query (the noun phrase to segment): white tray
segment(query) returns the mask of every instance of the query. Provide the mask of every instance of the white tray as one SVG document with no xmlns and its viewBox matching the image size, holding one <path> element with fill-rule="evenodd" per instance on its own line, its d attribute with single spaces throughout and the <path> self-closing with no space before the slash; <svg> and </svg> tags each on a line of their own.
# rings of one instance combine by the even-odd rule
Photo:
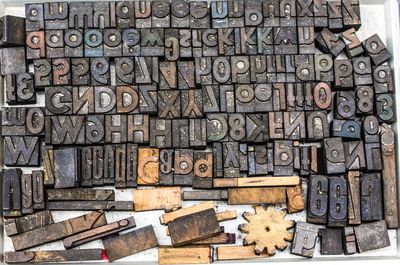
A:
<svg viewBox="0 0 400 265">
<path fill-rule="evenodd" d="M 360 0 L 361 7 L 362 26 L 357 34 L 362 41 L 376 32 L 386 44 L 392 56 L 390 63 L 392 67 L 396 89 L 400 89 L 399 26 L 398 4 L 396 0 Z M 397 259 L 396 263 L 399 263 L 400 253 L 399 230 L 389 230 L 391 246 L 370 252 L 348 256 L 343 255 L 337 256 L 320 256 L 319 242 L 315 248 L 314 258 L 310 260 L 290 254 L 290 246 L 283 252 L 278 251 L 276 255 L 267 259 L 248 260 L 235 262 L 235 264 L 243 264 L 275 261 L 284 263 L 288 262 L 323 261 L 352 261 L 356 263 L 362 263 L 376 264 L 376 260 L 386 260 Z M 137 212 L 136 213 L 116 212 L 106 213 L 107 222 L 112 222 L 133 215 L 139 228 L 152 223 L 158 238 L 160 245 L 170 245 L 171 241 L 166 234 L 166 226 L 160 224 L 159 218 L 163 211 Z M 241 216 L 244 211 L 253 211 L 251 206 L 230 206 L 223 202 L 215 202 L 218 211 L 231 210 L 237 210 L 238 219 L 221 223 L 225 228 L 225 232 L 237 233 L 237 244 L 241 246 L 243 235 L 237 229 L 238 225 L 245 222 Z M 24 3 L 48 2 L 51 0 L 43 1 L 0 0 L 0 16 L 7 15 L 24 16 Z M 144 264 L 142 263 L 153 264 L 157 263 L 158 249 L 154 248 L 119 260 L 114 264 Z M 3 227 L 3 221 L 0 217 L 0 255 L 4 251 L 14 251 L 10 238 L 5 235 Z M 53 219 L 57 222 L 87 213 L 87 211 L 64 212 L 60 211 L 52 211 Z M 116 200 L 133 200 L 132 189 L 116 190 Z M 57 250 L 64 249 L 61 241 L 59 241 L 34 248 L 31 250 Z M 77 248 L 103 248 L 101 240 L 97 240 Z M 301 213 L 291 214 L 285 218 L 296 220 L 305 220 L 305 211 Z M 4 102 L 4 89 L 1 85 L 0 106 L 7 106 Z M 44 96 L 41 92 L 38 97 L 38 106 L 44 106 Z M 183 208 L 199 202 L 183 201 Z M 398 144 L 397 153 L 397 165 L 400 161 L 400 150 Z M 396 131 L 400 131 L 399 122 L 392 125 Z M 400 101 L 400 93 L 395 93 L 395 99 Z M 400 108 L 396 109 L 396 115 L 400 118 Z M 24 168 L 23 171 L 30 172 L 33 168 Z M 2 143 L 0 149 L 0 159 L 2 155 Z M 284 205 L 277 205 L 276 208 L 286 207 Z M 1 159 L 0 167 L 4 167 Z"/>
</svg>

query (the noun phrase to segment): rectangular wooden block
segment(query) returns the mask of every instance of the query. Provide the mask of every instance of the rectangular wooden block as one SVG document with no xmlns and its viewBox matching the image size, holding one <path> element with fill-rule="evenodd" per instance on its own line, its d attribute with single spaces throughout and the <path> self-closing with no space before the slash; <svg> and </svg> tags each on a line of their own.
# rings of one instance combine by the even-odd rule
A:
<svg viewBox="0 0 400 265">
<path fill-rule="evenodd" d="M 122 235 L 104 240 L 103 239 L 103 244 L 107 254 L 108 260 L 111 262 L 133 254 L 152 248 L 158 246 L 158 241 L 153 228 L 150 224 L 149 226 L 144 227 Z"/>
<path fill-rule="evenodd" d="M 47 197 L 47 201 L 111 201 L 115 200 L 114 190 L 108 189 L 102 189 L 80 188 L 75 189 L 46 189 Z"/>
<path fill-rule="evenodd" d="M 289 186 L 297 186 L 300 182 L 300 177 L 298 176 L 280 177 L 270 176 L 268 177 L 260 177 L 238 178 L 217 178 L 213 179 L 213 188 L 238 187 L 266 187 Z"/>
<path fill-rule="evenodd" d="M 181 207 L 181 187 L 159 187 L 161 188 L 145 189 L 138 189 L 133 191 L 133 198 L 135 211 L 160 210 L 159 209 L 169 210 L 173 210 L 177 209 Z"/>
<path fill-rule="evenodd" d="M 162 224 L 166 224 L 171 221 L 172 221 L 177 218 L 187 215 L 197 212 L 212 208 L 214 207 L 214 203 L 210 201 L 206 202 L 205 202 L 194 205 L 190 207 L 179 209 L 179 210 L 163 214 L 160 218 L 161 225 Z"/>
<path fill-rule="evenodd" d="M 198 240 L 217 235 L 221 233 L 221 228 L 218 222 L 215 211 L 213 208 L 180 217 L 168 223 L 168 227 L 172 243 L 175 246 L 179 246 L 187 244 L 192 242 Z"/>
<path fill-rule="evenodd" d="M 103 249 L 73 249 L 71 250 L 54 250 L 36 251 L 14 252 L 5 252 L 5 261 L 10 264 L 14 264 L 28 263 L 45 263 L 52 262 L 50 263 L 67 262 L 72 262 L 95 261 L 93 260 L 101 261 L 103 258 Z"/>
<path fill-rule="evenodd" d="M 262 188 L 244 188 L 228 189 L 228 204 L 235 205 L 235 204 L 239 205 L 246 204 L 256 204 L 267 203 L 271 204 L 278 203 L 286 203 L 286 188 L 280 187 L 264 187 Z"/>
<path fill-rule="evenodd" d="M 160 246 L 158 252 L 159 264 L 208 264 L 212 262 L 213 250 L 212 246 L 200 246 L 180 247 L 176 248 L 171 246 Z"/>
<path fill-rule="evenodd" d="M 220 261 L 227 260 L 236 260 L 249 259 L 264 258 L 269 257 L 269 256 L 266 251 L 263 251 L 260 255 L 256 255 L 254 252 L 254 246 L 218 246 L 216 249 L 216 260 Z"/>
</svg>

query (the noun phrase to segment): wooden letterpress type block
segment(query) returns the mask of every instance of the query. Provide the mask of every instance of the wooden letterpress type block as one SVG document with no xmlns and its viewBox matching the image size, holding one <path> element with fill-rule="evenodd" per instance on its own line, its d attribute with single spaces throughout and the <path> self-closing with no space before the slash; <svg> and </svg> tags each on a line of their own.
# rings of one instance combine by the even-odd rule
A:
<svg viewBox="0 0 400 265">
<path fill-rule="evenodd" d="M 105 142 L 108 143 L 123 143 L 127 141 L 127 116 L 125 115 L 106 115 L 105 118 Z"/>
<path fill-rule="evenodd" d="M 356 241 L 357 243 L 358 251 L 361 253 L 368 251 L 386 247 L 390 246 L 390 242 L 388 234 L 387 227 L 385 221 L 379 221 L 366 224 L 362 224 L 359 226 L 354 227 Z M 371 242 L 376 242 L 372 245 Z"/>
<path fill-rule="evenodd" d="M 208 3 L 205 1 L 198 1 L 194 2 L 189 2 L 190 10 L 190 28 L 196 28 L 194 29 L 201 28 L 210 28 L 210 16 L 208 7 Z"/>
<path fill-rule="evenodd" d="M 171 2 L 171 27 L 174 28 L 188 28 L 190 27 L 189 14 L 190 10 L 190 6 L 189 1 L 185 0 L 179 0 Z"/>
<path fill-rule="evenodd" d="M 111 84 L 110 71 L 110 62 L 108 58 L 101 57 L 103 58 L 90 58 L 90 63 L 91 85 L 109 85 Z"/>
<path fill-rule="evenodd" d="M 336 104 L 335 118 L 340 119 L 350 119 L 354 118 L 356 111 L 355 93 L 352 91 L 339 91 L 339 92 L 335 94 L 335 106 Z"/>
<path fill-rule="evenodd" d="M 360 172 L 358 171 L 348 171 L 346 174 L 347 185 L 348 189 L 348 224 L 353 225 L 357 225 L 361 223 L 361 212 L 360 189 Z"/>
<path fill-rule="evenodd" d="M 346 45 L 345 50 L 346 54 L 349 58 L 353 58 L 357 56 L 362 54 L 364 51 L 361 42 L 358 37 L 354 28 L 350 28 L 340 34 L 341 39 L 343 40 Z"/>
<path fill-rule="evenodd" d="M 128 142 L 143 143 L 148 143 L 149 141 L 149 116 L 147 115 L 136 114 L 132 115 L 128 115 L 127 118 L 127 138 Z"/>
<path fill-rule="evenodd" d="M 39 166 L 40 164 L 39 153 L 39 149 L 40 141 L 38 137 L 23 136 L 8 136 L 3 138 L 5 142 L 4 149 L 4 164 L 7 166 Z"/>
<path fill-rule="evenodd" d="M 212 28 L 227 28 L 229 24 L 228 21 L 228 1 L 216 1 L 211 3 L 211 10 Z"/>
<path fill-rule="evenodd" d="M 178 246 L 186 244 L 191 242 L 197 240 L 220 234 L 221 230 L 214 209 L 209 209 L 180 217 L 168 223 L 168 228 L 171 238 L 172 243 L 174 246 Z"/>
<path fill-rule="evenodd" d="M 361 123 L 360 121 L 350 120 L 339 120 L 335 119 L 331 121 L 332 132 L 332 136 L 337 137 L 341 137 L 347 139 L 351 139 L 355 140 L 360 139 L 361 133 Z"/>
<path fill-rule="evenodd" d="M 193 170 L 194 166 L 193 157 L 193 150 L 191 149 L 176 149 L 175 151 L 174 168 L 174 185 L 187 186 L 192 186 L 193 184 L 194 174 Z"/>
<path fill-rule="evenodd" d="M 189 119 L 189 143 L 190 147 L 195 148 L 202 148 L 206 147 L 207 134 L 206 133 L 206 119 Z"/>
<path fill-rule="evenodd" d="M 7 169 L 3 170 L 2 175 L 3 180 L 2 183 L 2 211 L 4 217 L 13 217 L 20 216 L 22 207 L 21 198 L 21 177 L 22 173 L 21 169 L 15 168 L 13 169 Z"/>
<path fill-rule="evenodd" d="M 24 214 L 28 214 L 33 213 L 33 209 L 32 186 L 32 175 L 30 174 L 22 174 L 21 177 L 21 197 L 22 213 Z"/>
<path fill-rule="evenodd" d="M 308 139 L 313 140 L 320 140 L 326 137 L 330 137 L 329 129 L 329 125 L 327 115 L 328 114 L 324 111 L 315 111 L 313 112 L 308 112 L 307 115 L 306 119 L 307 127 Z"/>
<path fill-rule="evenodd" d="M 140 56 L 141 52 L 140 41 L 140 34 L 139 29 L 133 28 L 125 28 L 121 30 L 122 38 L 122 56 L 130 57 L 131 56 Z M 124 3 L 126 2 L 121 2 Z"/>
<path fill-rule="evenodd" d="M 64 34 L 63 30 L 57 29 L 59 30 L 46 30 L 45 33 L 46 54 L 46 58 L 60 58 L 65 57 L 64 50 L 64 44 L 65 46 L 64 39 Z"/>
<path fill-rule="evenodd" d="M 213 171 L 213 156 L 211 151 L 194 151 L 193 156 L 193 160 L 194 164 L 193 169 L 194 175 L 193 184 L 193 188 L 208 188 L 208 189 L 212 188 L 213 184 L 212 185 Z"/>
<path fill-rule="evenodd" d="M 395 118 L 394 111 L 394 102 L 393 95 L 388 93 L 386 94 L 378 94 L 376 97 L 376 102 L 375 100 L 376 105 L 376 109 L 377 115 L 378 118 L 381 123 L 391 123 L 393 122 Z"/>
<path fill-rule="evenodd" d="M 67 188 L 76 187 L 79 183 L 80 179 L 79 178 L 79 174 L 80 154 L 79 149 L 75 148 L 63 148 L 59 149 L 55 149 L 54 152 L 53 164 L 54 166 L 54 177 L 55 181 L 54 186 L 56 188 Z"/>
<path fill-rule="evenodd" d="M 390 67 L 389 65 L 381 65 L 376 67 L 375 67 L 373 72 L 374 86 L 374 91 L 376 94 L 392 92 L 394 89 L 393 80 Z"/>
<path fill-rule="evenodd" d="M 71 61 L 71 83 L 74 85 L 84 85 L 86 86 L 90 84 L 90 69 L 89 58 L 72 58 Z"/>
<path fill-rule="evenodd" d="M 130 143 L 126 144 L 126 187 L 131 188 L 133 188 L 137 186 L 137 179 L 138 169 L 137 171 L 138 165 L 138 145 L 136 144 L 135 144 Z"/>
<path fill-rule="evenodd" d="M 339 255 L 343 254 L 343 250 L 342 241 L 343 241 L 341 229 L 329 228 L 323 228 L 319 229 L 319 235 L 321 238 L 321 255 Z"/>
<path fill-rule="evenodd" d="M 307 222 L 311 223 L 322 224 L 326 224 L 327 220 L 328 204 L 329 184 L 327 176 L 315 175 L 310 177 L 308 193 Z"/>
<path fill-rule="evenodd" d="M 121 1 L 123 2 L 117 2 L 115 6 L 116 24 L 117 28 L 133 28 L 135 27 L 134 4 L 133 2 Z"/>
<path fill-rule="evenodd" d="M 159 149 L 153 148 L 138 148 L 138 163 L 137 168 L 138 172 L 137 177 L 137 185 L 157 185 L 159 182 Z"/>
<path fill-rule="evenodd" d="M 103 46 L 104 52 L 104 56 L 107 57 L 117 57 L 122 56 L 122 37 L 121 30 L 113 28 L 114 29 L 104 29 L 103 33 L 104 43 L 104 48 Z"/>
<path fill-rule="evenodd" d="M 214 142 L 225 141 L 227 140 L 228 130 L 228 126 L 227 115 L 226 113 L 223 113 L 219 114 L 207 114 L 206 119 L 207 142 Z"/>
<path fill-rule="evenodd" d="M 161 151 L 160 149 L 159 168 L 159 184 L 161 185 L 165 185 L 170 186 L 174 184 L 173 181 L 173 177 L 174 171 L 173 173 L 174 154 L 174 150 L 170 149 L 162 149 Z"/>
<path fill-rule="evenodd" d="M 293 141 L 284 141 L 278 140 L 274 142 L 274 174 L 278 176 L 288 176 L 293 174 L 293 164 L 294 160 L 293 147 Z"/>
<path fill-rule="evenodd" d="M 385 217 L 383 216 L 382 195 L 382 181 L 380 173 L 371 173 L 369 174 L 365 173 L 361 176 L 360 181 L 361 203 L 361 220 L 364 222 L 376 221 L 381 220 Z"/>
<path fill-rule="evenodd" d="M 327 227 L 342 227 L 346 226 L 348 213 L 347 194 L 347 184 L 345 179 L 341 177 L 331 176 L 329 179 L 329 205 L 328 218 Z"/>
<path fill-rule="evenodd" d="M 102 115 L 89 115 L 86 117 L 85 126 L 85 142 L 88 143 L 103 143 L 105 139 L 105 125 L 104 116 Z"/>
<path fill-rule="evenodd" d="M 345 255 L 349 255 L 357 253 L 356 239 L 355 236 L 354 228 L 352 227 L 346 227 L 344 228 L 343 229 L 343 245 L 344 253 Z"/>
<path fill-rule="evenodd" d="M 306 137 L 306 127 L 305 120 L 306 122 L 305 116 L 305 112 L 298 112 L 292 111 L 294 112 L 284 112 L 284 121 L 285 139 L 298 140 L 305 139 Z"/>
<path fill-rule="evenodd" d="M 324 28 L 321 32 L 316 34 L 316 42 L 317 46 L 322 52 L 327 53 L 331 53 L 335 59 L 342 51 L 343 51 L 346 46 L 343 40 L 326 28 Z"/>
<path fill-rule="evenodd" d="M 168 148 L 172 147 L 172 133 L 171 129 L 172 125 L 171 120 L 165 119 L 159 119 L 153 118 L 151 119 L 150 120 L 150 146 L 152 147 L 163 148 Z"/>
<path fill-rule="evenodd" d="M 297 222 L 295 229 L 294 237 L 291 249 L 291 254 L 297 255 L 310 258 L 313 257 L 314 252 L 318 234 L 319 227 L 317 225 L 309 224 L 305 222 Z"/>
<path fill-rule="evenodd" d="M 365 157 L 364 152 L 364 143 L 361 141 L 352 141 L 348 142 L 344 142 L 343 144 L 345 153 L 346 164 L 346 168 L 349 170 L 357 170 L 364 169 L 366 165 Z"/>
<path fill-rule="evenodd" d="M 152 2 L 148 1 L 135 1 L 134 4 L 134 12 L 135 22 L 136 28 L 150 28 L 151 26 Z"/>
<path fill-rule="evenodd" d="M 390 55 L 385 45 L 377 34 L 374 34 L 374 35 L 370 37 L 362 43 L 363 47 L 365 51 L 371 58 L 374 65 L 379 65 L 387 61 L 390 57 Z"/>
<path fill-rule="evenodd" d="M 239 172 L 240 168 L 239 157 L 239 146 L 237 142 L 226 142 L 224 143 L 223 144 L 223 151 L 224 177 L 230 178 L 233 177 L 238 177 L 240 176 Z"/>
<path fill-rule="evenodd" d="M 342 139 L 338 137 L 334 138 L 325 138 L 323 141 L 323 147 L 326 160 L 325 163 L 325 167 L 327 174 L 334 174 L 343 173 L 346 171 L 345 162 L 345 156 Z"/>
<path fill-rule="evenodd" d="M 393 130 L 391 126 L 383 123 L 380 129 L 381 137 L 381 143 L 383 166 L 382 174 L 383 190 L 384 212 L 385 218 L 388 228 L 398 228 L 398 211 L 397 194 L 396 177 L 395 154 L 395 136 Z"/>
<path fill-rule="evenodd" d="M 377 171 L 382 170 L 382 165 L 381 148 L 380 143 L 365 143 L 365 152 L 366 166 L 366 170 L 369 171 Z"/>
</svg>

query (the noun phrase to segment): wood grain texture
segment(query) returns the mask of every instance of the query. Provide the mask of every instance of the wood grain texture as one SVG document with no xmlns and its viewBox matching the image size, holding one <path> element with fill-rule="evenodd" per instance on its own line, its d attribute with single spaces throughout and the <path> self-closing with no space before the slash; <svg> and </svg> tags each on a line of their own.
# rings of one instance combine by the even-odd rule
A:
<svg viewBox="0 0 400 265">
<path fill-rule="evenodd" d="M 149 226 L 144 227 L 122 235 L 103 240 L 103 244 L 107 254 L 108 260 L 111 262 L 130 255 L 152 248 L 158 246 L 158 241 L 153 228 L 150 224 Z"/>
<path fill-rule="evenodd" d="M 220 221 L 218 222 L 232 220 L 237 218 L 237 212 L 234 210 L 230 210 L 232 211 L 228 211 L 220 212 L 216 213 L 217 220 Z"/>
<path fill-rule="evenodd" d="M 212 247 L 208 246 L 200 246 L 180 247 L 176 248 L 171 246 L 160 246 L 158 252 L 159 264 L 208 264 L 212 262 L 213 251 Z"/>
<path fill-rule="evenodd" d="M 267 177 L 260 177 L 238 178 L 217 178 L 213 179 L 213 188 L 239 187 L 270 187 L 293 186 L 297 186 L 300 182 L 300 177 L 298 176 L 279 177 L 275 176 L 271 176 Z"/>
<path fill-rule="evenodd" d="M 102 261 L 102 249 L 73 249 L 71 250 L 56 250 L 36 251 L 14 252 L 5 252 L 5 262 L 12 264 L 19 264 L 28 262 L 31 263 L 37 263 L 60 262 L 71 262 L 73 261 L 78 262 L 95 260 Z"/>
<path fill-rule="evenodd" d="M 293 233 L 287 230 L 291 228 L 295 225 L 295 222 L 291 220 L 285 220 L 284 218 L 287 214 L 286 210 L 276 211 L 273 206 L 269 206 L 266 210 L 263 206 L 255 206 L 255 213 L 244 212 L 243 217 L 248 223 L 240 224 L 238 229 L 242 232 L 247 234 L 244 239 L 245 244 L 255 244 L 254 250 L 257 255 L 266 250 L 270 256 L 276 254 L 276 249 L 283 250 L 288 246 L 287 241 L 293 241 Z"/>
<path fill-rule="evenodd" d="M 250 259 L 265 258 L 269 257 L 268 253 L 265 251 L 260 254 L 261 255 L 256 255 L 254 252 L 254 246 L 220 246 L 216 247 L 216 259 L 217 261 L 230 260 L 237 260 Z"/>
<path fill-rule="evenodd" d="M 286 203 L 286 188 L 280 187 L 265 187 L 261 188 L 244 188 L 228 189 L 228 204 L 235 205 L 252 204 L 271 203 L 269 204 L 280 203 Z"/>
<path fill-rule="evenodd" d="M 47 201 L 111 201 L 115 200 L 115 195 L 114 190 L 108 189 L 102 189 L 80 188 L 75 189 L 46 189 L 47 197 Z"/>
<path fill-rule="evenodd" d="M 142 190 L 137 189 L 133 191 L 133 199 L 134 203 L 135 211 L 160 210 L 160 209 L 167 210 L 175 210 L 181 208 L 182 203 L 181 198 L 181 187 L 159 187 L 161 188 L 147 189 L 140 189 Z"/>
<path fill-rule="evenodd" d="M 203 245 L 222 244 L 235 244 L 236 242 L 236 234 L 232 233 L 221 233 L 221 234 L 211 237 L 196 241 L 191 243 L 191 245 Z"/>
<path fill-rule="evenodd" d="M 163 214 L 160 218 L 161 225 L 162 224 L 166 224 L 171 221 L 172 221 L 177 218 L 187 215 L 197 212 L 212 208 L 214 207 L 214 203 L 210 201 L 206 202 L 194 205 L 190 207 L 184 208 L 171 212 Z"/>
<path fill-rule="evenodd" d="M 60 222 L 51 224 L 16 235 L 11 237 L 14 247 L 15 251 L 23 250 L 32 247 L 55 241 L 81 232 L 104 225 L 107 223 L 103 212 L 96 211 L 91 213 L 81 216 L 73 218 Z"/>
<path fill-rule="evenodd" d="M 138 148 L 138 172 L 137 185 L 153 185 L 158 184 L 159 180 L 159 149 L 155 148 Z"/>
<path fill-rule="evenodd" d="M 168 228 L 173 246 L 181 246 L 190 243 L 194 241 L 199 240 L 217 235 L 221 233 L 222 231 L 217 219 L 215 211 L 212 207 L 211 209 L 209 209 L 180 217 L 168 223 Z"/>
<path fill-rule="evenodd" d="M 303 196 L 302 195 L 302 188 L 301 183 L 298 185 L 293 187 L 289 187 L 286 189 L 287 199 L 287 204 L 288 212 L 291 213 L 299 212 L 304 210 L 305 209 Z"/>
<path fill-rule="evenodd" d="M 394 133 L 390 125 L 386 124 L 382 124 L 381 129 L 381 141 L 383 168 L 382 172 L 384 212 L 386 224 L 389 229 L 394 228 L 398 228 L 399 224 L 398 213 L 399 215 L 398 204 L 397 176 L 396 169 L 396 157 L 395 138 Z"/>
<path fill-rule="evenodd" d="M 348 222 L 350 225 L 354 225 L 361 224 L 361 219 L 360 196 L 360 172 L 358 171 L 347 171 L 346 174 L 348 193 Z"/>
</svg>

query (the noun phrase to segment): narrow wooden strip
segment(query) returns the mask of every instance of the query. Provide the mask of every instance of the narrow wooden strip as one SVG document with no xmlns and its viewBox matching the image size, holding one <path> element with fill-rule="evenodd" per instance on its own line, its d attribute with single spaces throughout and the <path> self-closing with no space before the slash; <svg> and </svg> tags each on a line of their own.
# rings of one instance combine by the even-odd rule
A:
<svg viewBox="0 0 400 265">
<path fill-rule="evenodd" d="M 76 262 L 96 260 L 102 260 L 102 249 L 72 249 L 70 250 L 56 250 L 36 251 L 14 252 L 5 252 L 5 259 L 6 263 L 14 264 L 15 263 L 19 264 L 28 262 L 31 263 L 57 262 L 67 262 L 76 261 Z"/>
<path fill-rule="evenodd" d="M 130 217 L 125 219 L 124 219 L 102 226 L 65 238 L 63 241 L 64 246 L 66 249 L 79 246 L 88 242 L 109 236 L 117 233 L 137 226 L 135 222 L 134 217 Z"/>
<path fill-rule="evenodd" d="M 213 188 L 238 187 L 268 187 L 291 186 L 297 186 L 300 182 L 300 176 L 291 176 L 283 177 L 269 176 L 267 177 L 258 177 L 236 178 L 217 178 L 213 179 Z"/>
<path fill-rule="evenodd" d="M 47 197 L 47 201 L 111 201 L 115 200 L 115 195 L 114 190 L 108 189 L 102 189 L 80 188 L 74 189 L 46 189 Z"/>
<path fill-rule="evenodd" d="M 234 210 L 230 211 L 228 211 L 220 212 L 216 213 L 217 220 L 220 222 L 223 221 L 232 220 L 237 218 L 237 212 Z"/>
<path fill-rule="evenodd" d="M 171 246 L 163 246 L 159 248 L 158 254 L 159 260 L 159 264 L 208 264 L 212 262 L 213 251 L 212 247 L 208 246 L 195 246 L 183 247 L 175 248 Z"/>
<path fill-rule="evenodd" d="M 221 233 L 221 234 L 211 237 L 207 238 L 197 241 L 191 243 L 191 245 L 203 245 L 222 244 L 235 244 L 236 242 L 236 234 L 234 233 Z"/>
<path fill-rule="evenodd" d="M 78 211 L 85 210 L 93 210 L 116 211 L 134 211 L 134 206 L 132 201 L 50 201 L 46 203 L 46 209 L 53 210 L 64 210 L 71 211 L 80 210 Z"/>
<path fill-rule="evenodd" d="M 135 211 L 142 211 L 163 209 L 166 210 L 175 210 L 181 207 L 181 187 L 160 187 L 160 188 L 133 190 L 133 198 L 135 209 Z"/>
<path fill-rule="evenodd" d="M 250 246 L 222 246 L 216 247 L 216 260 L 220 261 L 225 260 L 236 260 L 249 259 L 264 258 L 269 257 L 269 256 L 266 251 L 263 251 L 260 255 L 256 255 L 254 252 L 254 246 L 252 245 Z"/>
<path fill-rule="evenodd" d="M 228 189 L 228 204 L 238 205 L 247 204 L 255 204 L 268 203 L 272 204 L 277 203 L 286 203 L 286 188 L 280 187 L 264 187 L 262 188 L 244 188 Z"/>
<path fill-rule="evenodd" d="M 227 190 L 198 190 L 194 191 L 184 191 L 182 195 L 182 199 L 185 200 L 192 200 L 194 201 L 199 200 L 203 200 L 207 201 L 211 200 L 215 201 L 226 200 L 228 196 L 227 194 Z"/>
<path fill-rule="evenodd" d="M 163 214 L 160 218 L 161 225 L 162 224 L 166 224 L 171 221 L 172 221 L 177 218 L 194 213 L 208 209 L 213 208 L 215 204 L 211 201 L 207 201 L 209 202 L 204 202 L 190 207 L 179 209 L 179 210 Z"/>
</svg>

